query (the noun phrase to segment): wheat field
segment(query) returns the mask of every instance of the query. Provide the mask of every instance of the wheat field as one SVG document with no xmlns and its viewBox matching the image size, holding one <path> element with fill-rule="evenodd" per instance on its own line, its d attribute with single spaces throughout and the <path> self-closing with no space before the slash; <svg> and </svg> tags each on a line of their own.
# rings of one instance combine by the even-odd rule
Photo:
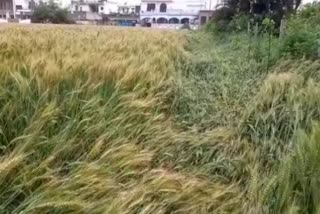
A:
<svg viewBox="0 0 320 214">
<path fill-rule="evenodd" d="M 222 213 L 233 210 L 240 202 L 239 188 L 235 185 L 229 185 L 221 179 L 210 180 L 197 169 L 198 163 L 193 163 L 196 154 L 189 151 L 196 147 L 204 147 L 215 137 L 210 135 L 199 136 L 181 131 L 174 124 L 168 106 L 172 91 L 172 80 L 179 65 L 188 54 L 184 49 L 186 39 L 182 33 L 172 32 L 112 28 L 18 27 L 8 27 L 1 30 L 0 45 L 0 104 L 1 143 L 0 182 L 0 213 L 170 213 L 209 213 L 214 210 Z"/>
<path fill-rule="evenodd" d="M 140 214 L 277 213 L 308 213 L 319 208 L 316 179 L 318 175 L 319 127 L 312 123 L 320 118 L 319 87 L 317 72 L 320 65 L 316 62 L 305 62 L 301 67 L 291 61 L 282 63 L 269 74 L 257 74 L 254 62 L 244 62 L 239 54 L 235 53 L 239 58 L 223 53 L 224 49 L 212 49 L 206 37 L 202 38 L 203 42 L 196 39 L 198 34 L 158 30 L 119 28 L 60 26 L 23 26 L 8 25 L 0 29 L 0 214 L 43 214 L 77 213 L 92 214 Z M 191 43 L 199 47 L 203 45 L 200 50 L 191 48 Z"/>
</svg>

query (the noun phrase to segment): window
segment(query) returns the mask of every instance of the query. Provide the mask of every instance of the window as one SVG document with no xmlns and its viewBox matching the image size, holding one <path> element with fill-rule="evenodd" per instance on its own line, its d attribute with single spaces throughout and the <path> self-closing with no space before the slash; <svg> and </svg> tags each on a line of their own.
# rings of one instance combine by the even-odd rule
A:
<svg viewBox="0 0 320 214">
<path fill-rule="evenodd" d="M 160 12 L 166 12 L 167 8 L 167 5 L 164 3 L 163 2 L 160 6 Z"/>
<path fill-rule="evenodd" d="M 139 14 L 140 12 L 141 7 L 140 6 L 136 6 L 135 9 L 135 13 Z"/>
<path fill-rule="evenodd" d="M 23 10 L 22 5 L 16 5 L 16 10 L 22 10 L 22 8 Z"/>
<path fill-rule="evenodd" d="M 155 4 L 153 3 L 148 3 L 147 6 L 147 11 L 150 11 L 148 12 L 153 11 L 155 10 Z"/>
<path fill-rule="evenodd" d="M 75 5 L 75 11 L 78 11 L 78 5 Z"/>
<path fill-rule="evenodd" d="M 82 11 L 82 7 L 80 5 L 80 11 Z"/>
<path fill-rule="evenodd" d="M 100 7 L 100 10 L 103 11 L 104 9 L 104 7 Z"/>
</svg>

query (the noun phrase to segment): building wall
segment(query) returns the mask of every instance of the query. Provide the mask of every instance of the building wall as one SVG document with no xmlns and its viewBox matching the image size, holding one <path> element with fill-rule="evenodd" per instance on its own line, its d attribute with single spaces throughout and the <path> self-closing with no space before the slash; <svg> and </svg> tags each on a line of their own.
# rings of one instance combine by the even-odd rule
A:
<svg viewBox="0 0 320 214">
<path fill-rule="evenodd" d="M 136 6 L 134 5 L 122 5 L 118 7 L 118 13 L 121 14 L 136 14 Z"/>
<path fill-rule="evenodd" d="M 177 30 L 181 29 L 183 26 L 183 24 L 153 24 L 152 23 L 151 28 L 153 28 L 168 29 Z M 192 30 L 196 30 L 200 27 L 197 25 L 190 25 L 190 27 Z"/>
<path fill-rule="evenodd" d="M 198 18 L 199 11 L 205 9 L 206 5 L 206 0 L 176 0 L 168 1 L 162 0 L 164 1 L 158 0 L 144 0 L 141 4 L 141 8 L 140 19 L 142 22 L 146 22 L 161 23 L 165 23 L 170 22 L 168 23 L 175 24 L 185 22 L 188 20 L 187 22 L 191 23 L 195 23 Z M 148 11 L 148 4 L 155 4 L 155 10 L 151 11 Z M 161 13 L 160 8 L 162 4 L 166 4 L 166 11 Z"/>
<path fill-rule="evenodd" d="M 12 10 L 12 0 L 0 0 L 0 10 Z"/>
<path fill-rule="evenodd" d="M 19 20 L 31 19 L 32 11 L 34 8 L 35 1 L 29 0 L 15 0 L 16 7 L 16 11 L 15 12 L 16 18 L 21 19 Z"/>
<path fill-rule="evenodd" d="M 18 5 L 22 6 L 22 9 L 29 9 L 29 0 L 15 0 L 15 2 L 16 6 L 20 6 Z"/>
<path fill-rule="evenodd" d="M 13 4 L 12 0 L 0 0 L 0 19 L 7 19 L 11 17 L 9 16 L 13 16 Z"/>
<path fill-rule="evenodd" d="M 115 2 L 111 2 L 109 1 L 105 2 L 105 0 L 102 5 L 99 5 L 99 13 L 102 14 L 106 14 L 117 13 L 118 9 L 118 4 Z"/>
<path fill-rule="evenodd" d="M 156 6 L 156 8 L 154 12 L 160 12 L 160 6 L 163 2 L 164 3 L 167 5 L 167 10 L 174 10 L 193 11 L 197 11 L 205 9 L 206 5 L 206 1 L 204 0 L 195 0 L 197 1 L 192 0 L 180 1 L 182 0 L 166 1 L 155 1 L 151 0 L 149 1 L 145 1 L 141 2 L 141 11 L 143 12 L 147 12 L 147 5 L 150 3 L 154 3 Z"/>
<path fill-rule="evenodd" d="M 89 12 L 91 11 L 89 5 L 87 4 L 73 4 L 71 8 L 71 11 L 76 11 L 85 12 Z"/>
</svg>

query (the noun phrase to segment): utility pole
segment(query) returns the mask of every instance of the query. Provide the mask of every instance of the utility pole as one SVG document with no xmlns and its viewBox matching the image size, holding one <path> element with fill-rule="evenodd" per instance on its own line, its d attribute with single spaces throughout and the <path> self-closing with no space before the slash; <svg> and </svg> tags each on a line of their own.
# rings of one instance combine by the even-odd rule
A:
<svg viewBox="0 0 320 214">
<path fill-rule="evenodd" d="M 212 0 L 209 0 L 209 10 L 211 10 L 212 2 Z"/>
<path fill-rule="evenodd" d="M 12 0 L 12 4 L 13 10 L 12 9 L 13 13 L 13 17 L 15 20 L 16 16 L 16 5 L 15 0 Z"/>
</svg>

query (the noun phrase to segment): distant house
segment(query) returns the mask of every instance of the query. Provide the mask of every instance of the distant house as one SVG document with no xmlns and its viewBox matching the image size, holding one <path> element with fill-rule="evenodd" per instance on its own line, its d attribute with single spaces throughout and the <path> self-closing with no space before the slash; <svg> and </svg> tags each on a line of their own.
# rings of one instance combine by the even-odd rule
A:
<svg viewBox="0 0 320 214">
<path fill-rule="evenodd" d="M 71 13 L 74 19 L 79 22 L 82 21 L 87 21 L 93 23 L 100 23 L 102 20 L 104 15 L 107 14 L 117 13 L 118 9 L 117 3 L 113 1 L 103 0 L 72 0 L 71 5 Z"/>
<path fill-rule="evenodd" d="M 31 19 L 32 14 L 34 9 L 35 9 L 36 3 L 34 0 L 15 0 L 15 12 L 16 16 L 15 17 L 20 19 L 22 20 Z"/>
<path fill-rule="evenodd" d="M 13 0 L 1 0 L 0 3 L 0 19 L 5 19 L 14 18 L 14 12 L 15 14 L 14 10 L 15 11 Z"/>
<path fill-rule="evenodd" d="M 198 18 L 199 11 L 206 8 L 206 4 L 205 0 L 187 0 L 182 2 L 178 0 L 142 0 L 141 5 L 140 18 L 141 22 L 147 23 L 168 24 L 183 24 L 188 23 L 192 24 L 196 22 Z"/>
<path fill-rule="evenodd" d="M 139 19 L 140 5 L 128 5 L 125 3 L 126 4 L 117 5 L 117 12 L 115 13 L 104 14 L 103 16 L 104 24 L 109 24 L 121 26 L 134 26 L 138 23 Z"/>
<path fill-rule="evenodd" d="M 91 22 L 97 21 L 102 19 L 101 15 L 98 13 L 101 5 L 102 7 L 103 5 L 102 1 L 98 0 L 72 0 L 71 5 L 71 13 L 73 18 L 77 21 L 93 21 Z"/>
<path fill-rule="evenodd" d="M 117 13 L 118 9 L 118 4 L 115 0 L 111 1 L 109 0 L 105 0 L 100 2 L 102 3 L 99 5 L 99 8 L 98 13 L 101 14 L 110 14 Z"/>
<path fill-rule="evenodd" d="M 20 19 L 24 20 L 26 19 L 30 19 L 33 11 L 35 7 L 36 3 L 34 0 L 0 0 L 0 19 L 4 20 L 13 19 Z"/>
</svg>

